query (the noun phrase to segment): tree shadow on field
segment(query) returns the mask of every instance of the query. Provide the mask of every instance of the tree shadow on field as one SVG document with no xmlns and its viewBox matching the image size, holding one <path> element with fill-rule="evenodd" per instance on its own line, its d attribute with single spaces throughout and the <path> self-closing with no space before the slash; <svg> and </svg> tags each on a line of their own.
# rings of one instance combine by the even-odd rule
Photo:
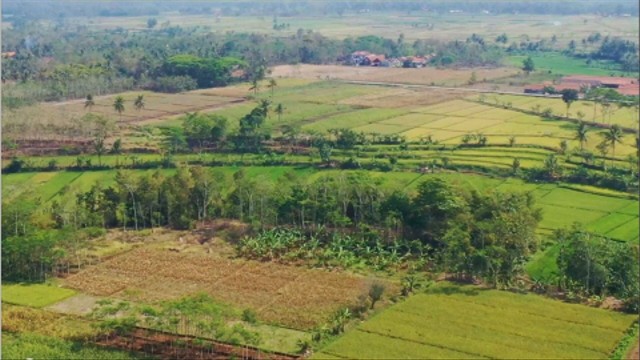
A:
<svg viewBox="0 0 640 360">
<path fill-rule="evenodd" d="M 476 296 L 480 294 L 480 293 L 489 289 L 468 285 L 463 286 L 454 284 L 439 284 L 439 285 L 429 288 L 426 293 L 428 294 L 441 295 L 457 295 Z"/>
</svg>

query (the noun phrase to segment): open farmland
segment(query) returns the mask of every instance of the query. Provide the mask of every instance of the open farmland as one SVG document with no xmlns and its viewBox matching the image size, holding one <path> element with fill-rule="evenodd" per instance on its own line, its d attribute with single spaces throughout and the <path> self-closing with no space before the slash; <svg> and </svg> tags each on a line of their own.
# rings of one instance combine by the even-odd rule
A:
<svg viewBox="0 0 640 360">
<path fill-rule="evenodd" d="M 335 65 L 313 65 L 304 64 L 300 65 L 288 65 L 276 66 L 273 70 L 272 76 L 277 78 L 282 77 L 318 79 L 348 80 L 355 81 L 431 85 L 454 86 L 467 84 L 473 72 L 475 72 L 477 79 L 484 81 L 512 76 L 520 71 L 516 68 L 458 69 L 460 70 L 450 69 L 444 70 L 430 67 L 418 69 L 367 67 L 359 67 Z"/>
<path fill-rule="evenodd" d="M 538 69 L 552 72 L 556 74 L 569 75 L 577 74 L 580 75 L 606 76 L 633 76 L 634 72 L 626 72 L 622 71 L 619 65 L 610 61 L 592 61 L 589 64 L 586 60 L 573 58 L 562 54 L 544 54 L 531 56 Z M 506 61 L 514 66 L 520 66 L 527 56 L 510 56 Z"/>
<path fill-rule="evenodd" d="M 602 28 L 603 35 L 618 36 L 631 40 L 638 37 L 637 17 L 605 17 L 593 15 L 550 16 L 525 14 L 504 14 L 500 15 L 476 13 L 441 14 L 427 11 L 413 11 L 409 13 L 384 13 L 378 12 L 334 14 L 315 14 L 313 10 L 306 14 L 286 17 L 286 22 L 290 24 L 289 29 L 274 31 L 272 18 L 268 16 L 230 16 L 192 15 L 173 13 L 160 14 L 156 17 L 159 23 L 168 22 L 175 26 L 201 26 L 207 31 L 216 32 L 237 31 L 240 27 L 244 31 L 283 36 L 295 35 L 297 29 L 302 28 L 317 31 L 327 36 L 340 39 L 348 37 L 385 34 L 389 38 L 396 38 L 403 33 L 408 41 L 435 37 L 444 40 L 463 40 L 473 33 L 484 37 L 493 38 L 503 33 L 512 34 L 515 39 L 523 38 L 528 35 L 532 39 L 549 38 L 556 34 L 559 44 L 566 45 L 570 40 L 592 34 L 595 28 Z M 68 20 L 73 24 L 85 25 L 90 29 L 99 30 L 121 28 L 141 31 L 147 28 L 147 17 L 132 17 L 112 17 L 78 18 Z"/>
<path fill-rule="evenodd" d="M 3 130 L 5 138 L 15 140 L 54 140 L 71 139 L 78 140 L 91 137 L 93 128 L 91 123 L 82 119 L 89 113 L 102 115 L 121 128 L 134 124 L 153 123 L 163 119 L 189 112 L 206 111 L 228 107 L 244 102 L 244 98 L 206 95 L 199 93 L 166 94 L 147 92 L 131 92 L 113 95 L 94 97 L 95 105 L 90 108 L 85 108 L 84 100 L 75 100 L 58 103 L 44 103 L 3 112 Z M 113 102 L 116 96 L 123 96 L 125 103 L 125 111 L 119 114 L 113 109 Z M 144 95 L 144 108 L 136 110 L 133 103 L 137 95 Z"/>
<path fill-rule="evenodd" d="M 559 302 L 531 294 L 527 295 L 446 284 L 437 285 L 423 294 L 418 294 L 374 317 L 321 350 L 314 358 L 355 358 L 422 358 L 501 358 L 505 359 L 522 358 L 560 358 L 589 359 L 606 358 L 634 320 L 634 316 Z"/>
<path fill-rule="evenodd" d="M 638 128 L 638 109 L 634 107 L 624 107 L 613 105 L 609 107 L 611 114 L 606 114 L 606 118 L 602 111 L 602 106 L 592 101 L 577 101 L 571 104 L 569 111 L 570 117 L 574 118 L 578 118 L 577 114 L 580 112 L 584 115 L 584 121 L 595 122 L 605 124 L 617 124 L 623 127 L 634 129 Z M 541 111 L 548 108 L 552 110 L 553 114 L 563 117 L 566 115 L 566 104 L 560 99 L 512 95 L 488 96 L 487 99 L 489 103 L 494 102 L 502 104 L 507 103 L 511 103 L 515 109 L 530 111 L 536 107 Z"/>
<path fill-rule="evenodd" d="M 268 263 L 228 259 L 192 253 L 178 253 L 147 248 L 141 248 L 119 256 L 83 271 L 66 279 L 65 284 L 70 287 L 93 295 L 126 298 L 134 296 L 134 300 L 149 302 L 178 298 L 199 292 L 206 292 L 219 301 L 231 304 L 239 308 L 250 308 L 256 311 L 260 319 L 298 329 L 307 329 L 326 321 L 329 315 L 341 307 L 356 301 L 357 297 L 366 291 L 368 280 L 352 275 L 300 268 Z"/>
</svg>

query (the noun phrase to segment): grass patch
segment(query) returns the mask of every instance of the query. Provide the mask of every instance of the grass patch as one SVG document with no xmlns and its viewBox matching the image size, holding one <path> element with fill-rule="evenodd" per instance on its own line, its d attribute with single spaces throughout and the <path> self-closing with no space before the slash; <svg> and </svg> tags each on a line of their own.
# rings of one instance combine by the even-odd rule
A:
<svg viewBox="0 0 640 360">
<path fill-rule="evenodd" d="M 547 279 L 553 275 L 558 273 L 558 269 L 556 260 L 559 254 L 559 246 L 554 244 L 548 248 L 535 254 L 525 266 L 525 270 L 532 278 L 541 279 Z"/>
<path fill-rule="evenodd" d="M 635 74 L 621 71 L 619 65 L 610 61 L 593 61 L 588 65 L 586 60 L 564 55 L 557 53 L 546 53 L 539 55 L 530 55 L 533 61 L 537 70 L 551 71 L 554 73 L 565 75 L 582 75 L 605 76 L 632 76 Z M 523 62 L 528 56 L 509 56 L 506 61 L 511 65 L 521 67 Z"/>
<path fill-rule="evenodd" d="M 48 284 L 2 284 L 2 302 L 13 304 L 39 308 L 47 306 L 77 294 L 75 291 Z"/>
<path fill-rule="evenodd" d="M 3 334 L 2 351 L 3 357 L 9 359 L 77 359 L 82 360 L 86 359 L 105 360 L 116 359 L 121 360 L 138 358 L 133 354 L 125 352 L 94 347 L 83 343 L 58 339 L 58 338 L 33 334 L 7 334 Z"/>
</svg>

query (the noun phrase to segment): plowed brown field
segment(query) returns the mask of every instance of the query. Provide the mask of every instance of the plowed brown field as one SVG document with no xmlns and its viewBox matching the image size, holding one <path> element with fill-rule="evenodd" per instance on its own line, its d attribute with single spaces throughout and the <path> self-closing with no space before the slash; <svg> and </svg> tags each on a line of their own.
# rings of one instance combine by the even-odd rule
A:
<svg viewBox="0 0 640 360">
<path fill-rule="evenodd" d="M 368 290 L 369 280 L 355 275 L 269 263 L 224 258 L 212 255 L 193 253 L 179 253 L 158 249 L 140 248 L 119 256 L 64 279 L 67 286 L 96 296 L 111 296 L 125 299 L 149 302 L 173 299 L 199 292 L 209 293 L 216 300 L 242 308 L 253 308 L 262 320 L 300 329 L 307 329 L 325 322 L 334 311 L 355 302 L 359 296 Z M 390 283 L 388 292 L 396 292 L 395 286 Z"/>
</svg>

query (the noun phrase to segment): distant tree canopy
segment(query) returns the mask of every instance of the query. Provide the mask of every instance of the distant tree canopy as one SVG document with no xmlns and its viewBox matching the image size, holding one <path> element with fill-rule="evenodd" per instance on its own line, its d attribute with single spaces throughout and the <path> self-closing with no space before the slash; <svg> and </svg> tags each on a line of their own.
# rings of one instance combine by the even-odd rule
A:
<svg viewBox="0 0 640 360">
<path fill-rule="evenodd" d="M 167 59 L 160 70 L 161 74 L 167 76 L 189 76 L 195 80 L 199 88 L 222 86 L 227 85 L 231 79 L 231 72 L 235 67 L 247 65 L 242 60 L 230 57 L 214 58 L 203 58 L 196 56 L 182 54 L 173 56 Z"/>
<path fill-rule="evenodd" d="M 624 71 L 639 71 L 638 45 L 634 42 L 618 38 L 611 38 L 607 35 L 602 42 L 599 48 L 592 53 L 591 56 L 596 59 L 612 60 L 620 64 Z"/>
</svg>

